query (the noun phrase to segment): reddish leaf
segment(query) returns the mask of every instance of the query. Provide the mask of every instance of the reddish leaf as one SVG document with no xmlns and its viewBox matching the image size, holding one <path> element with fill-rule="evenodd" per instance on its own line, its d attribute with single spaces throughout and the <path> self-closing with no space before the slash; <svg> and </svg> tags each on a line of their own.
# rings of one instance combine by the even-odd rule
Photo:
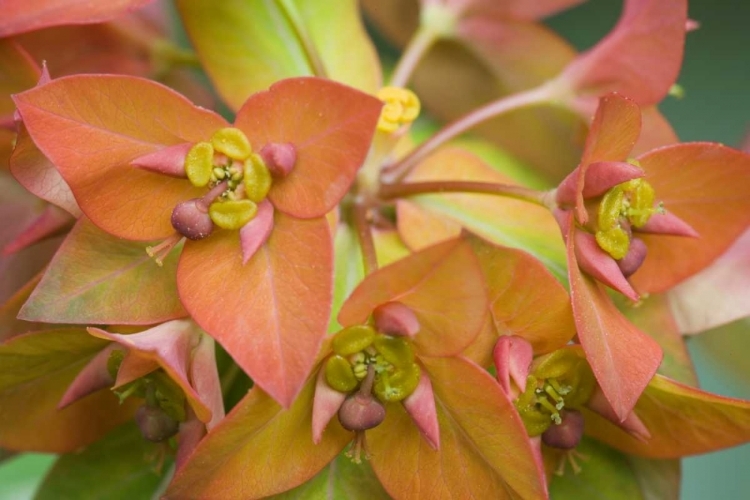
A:
<svg viewBox="0 0 750 500">
<path fill-rule="evenodd" d="M 335 419 L 329 424 L 322 442 L 316 446 L 312 441 L 311 414 L 315 377 L 310 377 L 298 397 L 287 411 L 256 386 L 198 446 L 188 461 L 177 473 L 163 498 L 185 500 L 210 497 L 225 500 L 252 500 L 284 491 L 296 486 L 311 478 L 338 454 L 352 437 Z"/>
<path fill-rule="evenodd" d="M 372 451 L 371 464 L 386 490 L 396 498 L 428 498 L 432 499 L 479 498 L 522 498 L 527 499 L 546 498 L 546 484 L 542 472 L 537 470 L 525 430 L 512 404 L 503 393 L 496 381 L 484 370 L 461 358 L 433 358 L 423 360 L 434 389 L 440 429 L 440 450 L 435 451 L 419 433 L 407 413 L 398 405 L 388 406 L 386 420 L 379 426 L 367 432 L 368 443 Z"/>
<path fill-rule="evenodd" d="M 194 106 L 181 95 L 152 81 L 131 77 L 107 75 L 81 75 L 57 79 L 14 97 L 25 124 L 36 144 L 58 169 L 71 188 L 82 210 L 96 225 L 116 236 L 133 240 L 150 240 L 167 237 L 174 233 L 169 219 L 176 203 L 202 195 L 204 191 L 183 180 L 170 178 L 128 166 L 133 159 L 171 145 L 206 140 L 219 128 L 226 126 L 226 122 L 213 112 Z"/>
<path fill-rule="evenodd" d="M 517 335 L 531 343 L 535 354 L 543 354 L 564 346 L 575 336 L 576 332 L 569 296 L 563 287 L 538 260 L 519 250 L 494 246 L 476 238 L 470 240 L 480 263 L 487 285 L 492 326 L 469 347 L 467 356 L 482 366 L 487 366 L 491 363 L 492 349 L 500 335 Z"/>
<path fill-rule="evenodd" d="M 113 0 L 105 2 L 93 2 L 78 0 L 5 0 L 0 9 L 0 18 L 4 19 L 0 30 L 0 37 L 4 37 L 50 26 L 55 26 L 69 24 L 88 24 L 106 21 L 150 3 L 151 0 Z"/>
<path fill-rule="evenodd" d="M 34 277 L 5 302 L 0 307 L 0 343 L 14 336 L 24 333 L 48 328 L 49 325 L 41 323 L 29 322 L 17 319 L 18 312 L 22 306 L 28 299 L 30 295 L 41 279 L 41 273 Z"/>
<path fill-rule="evenodd" d="M 31 139 L 25 126 L 21 122 L 13 151 L 10 160 L 10 171 L 19 183 L 32 193 L 42 199 L 62 208 L 75 217 L 80 217 L 81 212 L 70 188 L 52 163 L 41 152 Z"/>
<path fill-rule="evenodd" d="M 687 223 L 699 233 L 700 238 L 670 237 L 656 234 L 642 236 L 648 247 L 648 255 L 642 266 L 630 279 L 637 291 L 653 293 L 665 291 L 707 266 L 727 250 L 750 224 L 750 199 L 747 195 L 750 190 L 750 155 L 735 150 L 716 143 L 685 143 L 658 149 L 639 157 L 642 168 L 647 172 L 646 179 L 654 187 L 657 200 L 663 201 L 665 208 Z"/>
<path fill-rule="evenodd" d="M 448 9 L 464 14 L 502 17 L 517 20 L 530 20 L 542 18 L 581 3 L 586 0 L 538 0 L 534 2 L 529 2 L 525 0 L 508 0 L 501 2 L 494 0 L 420 0 L 424 8 L 432 4 L 441 5 Z"/>
<path fill-rule="evenodd" d="M 255 94 L 247 100 L 238 113 L 234 126 L 243 130 L 253 146 L 258 151 L 267 143 L 290 143 L 295 147 L 297 158 L 292 173 L 281 179 L 275 179 L 269 197 L 276 208 L 292 216 L 303 218 L 320 217 L 332 209 L 348 190 L 369 149 L 382 104 L 378 99 L 332 81 L 315 78 L 294 78 L 275 83 L 268 91 Z"/>
<path fill-rule="evenodd" d="M 568 239 L 568 261 L 572 306 L 579 339 L 584 349 L 588 361 L 606 397 L 620 419 L 625 419 L 659 366 L 663 353 L 657 343 L 634 326 L 617 310 L 601 284 L 582 274 L 576 262 L 573 233 L 574 228 L 572 223 Z"/>
<path fill-rule="evenodd" d="M 0 345 L 0 366 L 4 367 L 0 379 L 0 447 L 22 451 L 70 452 L 95 441 L 117 425 L 132 417 L 136 405 L 130 401 L 123 405 L 119 404 L 117 398 L 108 391 L 100 391 L 58 412 L 57 404 L 76 375 L 98 351 L 105 346 L 106 342 L 92 337 L 83 329 L 61 329 L 36 332 L 18 336 Z"/>
<path fill-rule="evenodd" d="M 276 212 L 274 228 L 268 241 L 243 265 L 239 237 L 235 231 L 219 231 L 204 241 L 186 243 L 178 268 L 178 288 L 183 303 L 195 321 L 222 345 L 253 380 L 284 406 L 290 406 L 309 374 L 328 323 L 332 291 L 332 245 L 327 221 L 323 219 L 298 220 Z"/>
<path fill-rule="evenodd" d="M 476 258 L 468 242 L 458 239 L 438 244 L 404 258 L 369 275 L 354 291 L 342 307 L 338 317 L 340 323 L 345 326 L 365 323 L 372 312 L 377 306 L 390 301 L 397 301 L 411 308 L 419 320 L 420 330 L 413 340 L 422 356 L 452 356 L 462 351 L 477 335 L 487 310 L 487 301 L 484 283 Z"/>
<path fill-rule="evenodd" d="M 726 398 L 684 385 L 657 374 L 649 384 L 635 408 L 637 414 L 649 430 L 652 437 L 648 442 L 639 441 L 607 421 L 587 413 L 586 417 L 587 433 L 625 452 L 652 458 L 675 458 L 718 450 L 746 442 L 750 437 L 750 402 L 741 400 Z"/>
<path fill-rule="evenodd" d="M 145 251 L 145 245 L 122 240 L 104 233 L 85 218 L 81 218 L 68 236 L 48 267 L 41 281 L 19 313 L 20 319 L 58 323 L 98 324 L 152 324 L 184 316 L 185 312 L 176 293 L 175 280 L 177 265 L 177 251 L 165 258 L 163 267 L 158 267 Z"/>
<path fill-rule="evenodd" d="M 617 26 L 593 48 L 579 56 L 563 73 L 562 78 L 570 82 L 581 94 L 598 95 L 608 91 L 619 91 L 643 105 L 656 104 L 665 96 L 677 77 L 682 60 L 687 18 L 687 0 L 628 0 Z"/>
</svg>

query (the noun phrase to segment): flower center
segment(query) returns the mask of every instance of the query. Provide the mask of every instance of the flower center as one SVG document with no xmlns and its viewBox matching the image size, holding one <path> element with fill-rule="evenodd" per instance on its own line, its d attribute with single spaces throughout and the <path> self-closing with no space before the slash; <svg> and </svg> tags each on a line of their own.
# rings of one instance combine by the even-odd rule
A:
<svg viewBox="0 0 750 500">
<path fill-rule="evenodd" d="M 604 195 L 598 208 L 598 228 L 595 235 L 598 245 L 614 259 L 621 259 L 626 256 L 630 247 L 633 227 L 639 228 L 645 225 L 655 213 L 665 213 L 662 204 L 654 206 L 655 194 L 653 187 L 643 179 L 637 178 L 615 186 Z"/>
<path fill-rule="evenodd" d="M 414 392 L 420 380 L 420 369 L 416 363 L 412 347 L 408 340 L 378 333 L 369 325 L 358 325 L 342 329 L 333 339 L 332 345 L 335 354 L 326 361 L 325 370 L 326 381 L 330 387 L 340 392 L 350 392 L 358 389 L 370 369 L 374 372 L 372 391 L 381 402 L 399 402 Z"/>
<path fill-rule="evenodd" d="M 541 435 L 553 425 L 560 426 L 564 421 L 565 410 L 578 408 L 587 402 L 595 387 L 595 379 L 585 360 L 570 350 L 562 349 L 535 360 L 532 372 L 527 378 L 526 389 L 514 402 L 530 437 Z"/>
<path fill-rule="evenodd" d="M 240 129 L 228 127 L 218 130 L 208 142 L 199 142 L 190 149 L 185 160 L 185 171 L 190 182 L 197 187 L 209 187 L 210 199 L 202 199 L 203 207 L 196 207 L 197 211 L 205 208 L 212 223 L 221 228 L 235 230 L 239 229 L 255 217 L 257 210 L 257 204 L 265 199 L 272 185 L 272 176 L 260 155 L 254 153 L 248 139 Z M 173 223 L 179 232 L 181 228 Z M 191 236 L 182 232 L 187 238 Z M 216 192 L 218 186 L 223 187 Z"/>
</svg>

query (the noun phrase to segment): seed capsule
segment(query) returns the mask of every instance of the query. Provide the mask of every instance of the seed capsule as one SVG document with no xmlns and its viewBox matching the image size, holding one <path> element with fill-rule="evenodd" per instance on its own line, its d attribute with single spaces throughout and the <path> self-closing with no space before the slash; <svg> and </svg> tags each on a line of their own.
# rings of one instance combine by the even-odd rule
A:
<svg viewBox="0 0 750 500">
<path fill-rule="evenodd" d="M 350 431 L 362 431 L 373 428 L 380 424 L 385 418 L 385 409 L 383 405 L 370 395 L 364 395 L 358 392 L 346 398 L 342 404 L 338 412 L 338 417 L 341 424 L 344 428 Z"/>
<path fill-rule="evenodd" d="M 214 225 L 209 215 L 202 204 L 200 199 L 196 198 L 178 204 L 173 210 L 171 217 L 171 224 L 177 232 L 191 240 L 200 240 L 210 235 L 214 229 Z"/>
<path fill-rule="evenodd" d="M 178 431 L 179 425 L 178 421 L 166 414 L 161 408 L 146 405 L 142 405 L 136 412 L 135 419 L 142 435 L 146 439 L 153 442 L 161 442 L 175 435 Z"/>
<path fill-rule="evenodd" d="M 552 425 L 542 434 L 542 440 L 546 445 L 557 448 L 567 450 L 575 448 L 580 442 L 583 435 L 584 425 L 584 417 L 580 412 L 573 410 L 563 410 L 561 413 L 561 423 Z"/>
</svg>

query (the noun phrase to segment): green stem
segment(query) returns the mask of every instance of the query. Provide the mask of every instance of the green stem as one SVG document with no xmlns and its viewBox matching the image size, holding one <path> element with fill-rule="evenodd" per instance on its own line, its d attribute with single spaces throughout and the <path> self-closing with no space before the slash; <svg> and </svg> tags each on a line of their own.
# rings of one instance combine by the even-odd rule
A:
<svg viewBox="0 0 750 500">
<path fill-rule="evenodd" d="M 471 129 L 484 121 L 514 110 L 533 105 L 554 101 L 559 91 L 555 85 L 545 84 L 536 88 L 499 99 L 477 109 L 447 125 L 412 151 L 400 161 L 385 168 L 381 176 L 382 183 L 394 183 L 401 180 L 422 160 L 444 143 Z"/>
<path fill-rule="evenodd" d="M 381 199 L 388 200 L 426 194 L 453 193 L 478 193 L 499 195 L 533 203 L 545 207 L 549 206 L 546 201 L 547 193 L 522 186 L 474 181 L 429 181 L 425 182 L 418 182 L 387 184 L 381 185 L 379 195 Z"/>
<path fill-rule="evenodd" d="M 405 87 L 417 66 L 429 49 L 439 38 L 439 33 L 424 25 L 420 26 L 411 39 L 398 62 L 390 81 L 389 85 L 396 87 Z"/>
<path fill-rule="evenodd" d="M 358 200 L 354 203 L 353 212 L 354 225 L 356 229 L 364 264 L 365 276 L 378 269 L 377 255 L 373 238 L 367 214 L 369 210 L 368 206 L 364 201 Z"/>
</svg>

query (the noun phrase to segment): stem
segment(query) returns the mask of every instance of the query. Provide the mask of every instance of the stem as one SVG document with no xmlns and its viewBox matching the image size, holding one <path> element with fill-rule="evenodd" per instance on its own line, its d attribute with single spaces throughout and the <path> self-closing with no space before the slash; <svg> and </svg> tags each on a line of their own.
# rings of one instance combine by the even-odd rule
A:
<svg viewBox="0 0 750 500">
<path fill-rule="evenodd" d="M 328 78 L 324 65 L 315 45 L 310 38 L 300 17 L 294 5 L 288 0 L 276 0 L 277 4 L 293 29 L 294 33 L 301 45 L 307 60 L 312 70 L 314 75 L 323 78 Z"/>
<path fill-rule="evenodd" d="M 361 384 L 358 393 L 361 397 L 372 398 L 372 389 L 374 381 L 375 372 L 374 365 L 369 364 L 367 368 L 367 373 L 365 378 Z"/>
<path fill-rule="evenodd" d="M 369 208 L 363 201 L 356 201 L 353 209 L 354 223 L 357 233 L 363 259 L 365 274 L 366 276 L 378 269 L 378 265 L 376 252 L 374 242 L 367 215 Z"/>
<path fill-rule="evenodd" d="M 531 189 L 522 186 L 474 181 L 429 181 L 423 182 L 388 184 L 381 185 L 379 193 L 380 198 L 386 200 L 397 198 L 401 198 L 423 194 L 430 194 L 454 192 L 475 193 L 493 194 L 521 200 L 547 207 L 545 200 L 546 192 Z"/>
<path fill-rule="evenodd" d="M 404 87 L 408 82 L 413 72 L 430 47 L 439 39 L 439 33 L 430 29 L 424 25 L 420 25 L 404 51 L 390 80 L 390 86 L 399 87 Z"/>
<path fill-rule="evenodd" d="M 546 84 L 530 90 L 499 99 L 477 109 L 470 113 L 447 125 L 426 141 L 420 145 L 400 161 L 384 169 L 381 180 L 385 183 L 394 183 L 402 179 L 423 159 L 444 143 L 469 130 L 480 123 L 489 119 L 517 109 L 536 104 L 552 101 L 555 95 L 553 87 Z"/>
</svg>

